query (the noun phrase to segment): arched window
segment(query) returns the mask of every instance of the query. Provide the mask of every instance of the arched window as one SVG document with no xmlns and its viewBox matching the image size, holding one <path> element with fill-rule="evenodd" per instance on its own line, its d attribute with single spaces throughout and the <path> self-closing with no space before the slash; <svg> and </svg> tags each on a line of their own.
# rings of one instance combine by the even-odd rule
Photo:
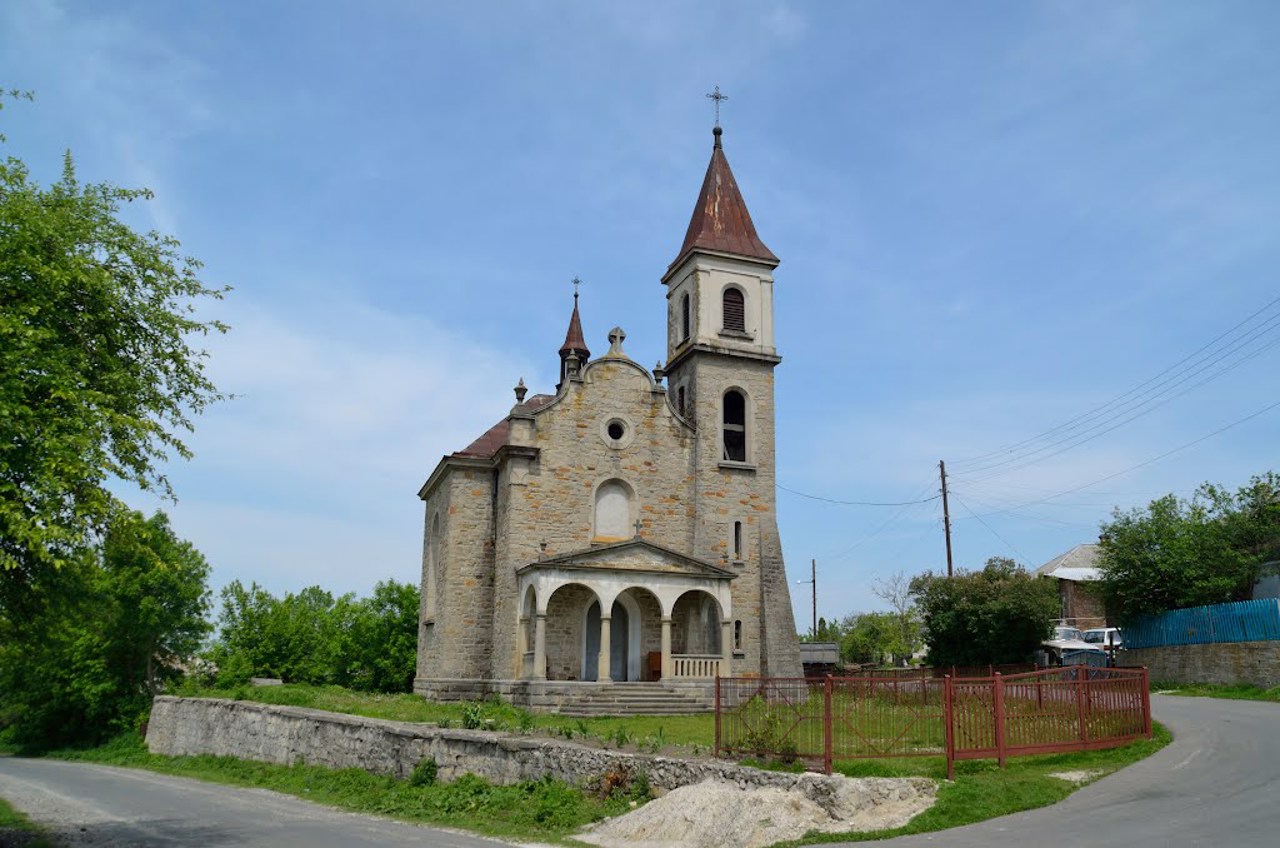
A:
<svg viewBox="0 0 1280 848">
<path fill-rule="evenodd" d="M 597 489 L 595 501 L 594 532 L 595 539 L 618 540 L 630 538 L 635 534 L 631 521 L 631 504 L 632 492 L 627 484 L 619 480 L 611 480 L 604 483 Z"/>
<path fill-rule="evenodd" d="M 738 462 L 747 462 L 746 399 L 739 390 L 731 390 L 725 393 L 723 400 L 723 460 Z"/>
<path fill-rule="evenodd" d="M 681 307 L 680 342 L 682 343 L 690 338 L 691 330 L 691 303 L 689 293 L 684 293 L 681 299 Z"/>
<path fill-rule="evenodd" d="M 746 333 L 745 321 L 745 300 L 743 292 L 739 289 L 731 287 L 725 289 L 723 293 L 723 326 L 726 331 Z"/>
<path fill-rule="evenodd" d="M 435 616 L 438 577 L 437 572 L 439 566 L 438 559 L 438 552 L 440 548 L 440 519 L 438 514 L 433 517 L 426 545 L 426 570 L 424 608 L 424 617 L 429 621 L 433 620 Z"/>
</svg>

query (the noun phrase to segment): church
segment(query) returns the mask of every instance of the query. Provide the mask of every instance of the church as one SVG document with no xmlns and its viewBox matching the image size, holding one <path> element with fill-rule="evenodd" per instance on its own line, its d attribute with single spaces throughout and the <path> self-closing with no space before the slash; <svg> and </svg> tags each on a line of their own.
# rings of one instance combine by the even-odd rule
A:
<svg viewBox="0 0 1280 848">
<path fill-rule="evenodd" d="M 775 497 L 774 370 L 780 361 L 773 335 L 773 272 L 779 261 L 758 235 L 722 148 L 722 129 L 716 125 L 710 161 L 683 243 L 661 280 L 666 291 L 667 365 L 648 369 L 627 356 L 623 328 L 608 333 L 608 349 L 594 359 L 582 331 L 577 292 L 559 358 L 559 382 L 553 393 L 529 395 L 521 379 L 508 414 L 470 444 L 442 459 L 419 491 L 425 514 L 416 692 L 433 699 L 477 698 L 496 693 L 518 705 L 556 710 L 591 701 L 592 693 L 638 689 L 707 694 L 718 676 L 799 677 L 803 674 L 777 522 Z"/>
</svg>

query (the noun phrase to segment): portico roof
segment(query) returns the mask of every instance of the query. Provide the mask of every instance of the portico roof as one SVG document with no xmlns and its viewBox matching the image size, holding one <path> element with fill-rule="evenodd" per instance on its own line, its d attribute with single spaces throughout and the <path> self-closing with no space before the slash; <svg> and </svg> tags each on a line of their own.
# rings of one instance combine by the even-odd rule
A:
<svg viewBox="0 0 1280 848">
<path fill-rule="evenodd" d="M 529 563 L 516 571 L 521 574 L 542 568 L 593 571 L 606 570 L 689 576 L 706 579 L 730 580 L 737 577 L 736 573 L 641 538 L 637 537 L 624 541 L 598 545 Z"/>
</svg>

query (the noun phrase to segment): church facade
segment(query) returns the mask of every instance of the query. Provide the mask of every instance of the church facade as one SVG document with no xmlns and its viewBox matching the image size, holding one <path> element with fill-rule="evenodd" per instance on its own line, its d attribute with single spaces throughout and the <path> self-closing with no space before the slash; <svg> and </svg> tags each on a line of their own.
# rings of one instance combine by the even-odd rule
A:
<svg viewBox="0 0 1280 848">
<path fill-rule="evenodd" d="M 774 452 L 774 368 L 779 364 L 772 315 L 775 257 L 758 236 L 722 149 L 720 128 L 716 126 L 711 160 L 681 249 L 665 273 L 668 348 L 666 368 L 647 369 L 627 356 L 622 328 L 609 332 L 607 352 L 593 359 L 583 336 L 576 297 L 560 359 L 560 381 L 554 393 L 528 395 L 521 381 L 510 413 L 467 447 L 443 458 L 418 493 L 426 507 L 416 692 L 435 698 L 477 697 L 496 691 L 517 703 L 553 708 L 604 682 L 660 681 L 668 687 L 706 687 L 717 676 L 801 676 L 799 650 L 776 519 Z"/>
</svg>

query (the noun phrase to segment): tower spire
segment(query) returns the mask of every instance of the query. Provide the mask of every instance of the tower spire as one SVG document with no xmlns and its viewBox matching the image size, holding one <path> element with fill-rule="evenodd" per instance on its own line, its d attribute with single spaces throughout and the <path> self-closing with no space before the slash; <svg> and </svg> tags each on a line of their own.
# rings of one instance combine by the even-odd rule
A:
<svg viewBox="0 0 1280 848">
<path fill-rule="evenodd" d="M 713 129 L 714 144 L 711 159 L 680 252 L 669 268 L 674 268 L 694 250 L 700 249 L 760 260 L 775 265 L 779 261 L 758 236 L 744 200 L 723 151 L 721 139 L 724 130 L 717 124 Z"/>
</svg>

